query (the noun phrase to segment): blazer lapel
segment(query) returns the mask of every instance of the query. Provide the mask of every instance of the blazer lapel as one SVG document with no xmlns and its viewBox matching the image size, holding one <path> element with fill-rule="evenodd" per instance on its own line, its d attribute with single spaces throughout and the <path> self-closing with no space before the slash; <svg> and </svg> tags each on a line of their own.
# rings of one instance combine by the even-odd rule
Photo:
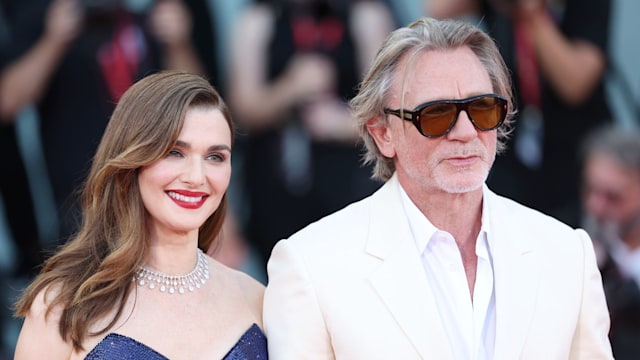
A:
<svg viewBox="0 0 640 360">
<path fill-rule="evenodd" d="M 429 286 L 400 200 L 399 185 L 394 175 L 372 199 L 372 212 L 369 239 L 367 243 L 367 253 L 382 260 L 381 266 L 372 274 L 369 280 L 379 296 L 422 358 L 452 359 L 452 353 L 438 310 L 436 302 Z"/>
<path fill-rule="evenodd" d="M 530 237 L 519 228 L 522 219 L 511 218 L 512 213 L 495 194 L 485 191 L 485 199 L 491 202 L 492 219 L 500 219 L 500 224 L 493 222 L 491 229 L 493 240 L 493 259 L 495 286 L 496 312 L 496 333 L 494 354 L 496 359 L 515 359 L 519 358 L 532 321 L 539 281 L 538 264 Z"/>
</svg>

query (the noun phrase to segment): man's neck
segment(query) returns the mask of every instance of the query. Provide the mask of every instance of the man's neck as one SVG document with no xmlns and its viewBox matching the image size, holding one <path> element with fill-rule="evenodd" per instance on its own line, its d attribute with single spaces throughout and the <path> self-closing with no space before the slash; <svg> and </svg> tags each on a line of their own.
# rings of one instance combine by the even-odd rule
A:
<svg viewBox="0 0 640 360">
<path fill-rule="evenodd" d="M 456 242 L 460 253 L 468 283 L 471 299 L 473 299 L 473 292 L 475 285 L 477 265 L 476 244 L 477 238 L 481 228 L 482 210 L 482 188 L 473 192 L 462 194 L 449 194 L 443 193 L 433 194 L 423 197 L 411 198 L 419 209 L 435 227 L 451 234 Z"/>
</svg>

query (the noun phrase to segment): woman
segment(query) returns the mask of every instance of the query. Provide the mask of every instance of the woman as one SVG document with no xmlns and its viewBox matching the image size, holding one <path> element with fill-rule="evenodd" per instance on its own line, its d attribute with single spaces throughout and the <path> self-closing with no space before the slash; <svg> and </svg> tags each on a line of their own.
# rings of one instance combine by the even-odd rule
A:
<svg viewBox="0 0 640 360">
<path fill-rule="evenodd" d="M 243 359 L 266 358 L 266 340 L 260 328 L 261 322 L 263 286 L 248 276 L 226 267 L 203 253 L 218 239 L 226 210 L 226 192 L 230 178 L 234 129 L 227 106 L 217 93 L 205 79 L 187 73 L 162 72 L 143 79 L 132 86 L 124 95 L 114 111 L 93 161 L 91 170 L 83 189 L 83 222 L 77 235 L 44 265 L 42 272 L 27 289 L 16 305 L 16 313 L 25 320 L 16 348 L 16 359 L 92 359 L 115 358 L 159 359 Z"/>
</svg>

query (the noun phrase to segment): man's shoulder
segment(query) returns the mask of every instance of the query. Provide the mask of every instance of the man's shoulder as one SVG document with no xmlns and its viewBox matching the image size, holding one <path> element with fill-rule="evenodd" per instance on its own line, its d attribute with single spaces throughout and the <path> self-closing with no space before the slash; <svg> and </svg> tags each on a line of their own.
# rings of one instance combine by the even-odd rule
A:
<svg viewBox="0 0 640 360">
<path fill-rule="evenodd" d="M 309 245 L 316 243 L 321 242 L 325 245 L 329 243 L 338 241 L 343 242 L 342 240 L 355 234 L 360 233 L 367 227 L 370 210 L 370 196 L 359 201 L 352 203 L 341 209 L 310 224 L 295 233 L 288 239 L 297 243 L 305 243 Z"/>
<path fill-rule="evenodd" d="M 518 227 L 524 231 L 532 231 L 536 233 L 542 232 L 547 233 L 561 234 L 570 232 L 574 232 L 574 228 L 559 220 L 549 215 L 520 203 L 514 200 L 497 194 L 490 191 L 489 193 L 490 205 L 493 217 L 498 217 L 495 221 L 501 222 L 504 220 L 514 226 Z"/>
<path fill-rule="evenodd" d="M 582 229 L 577 229 L 568 225 L 553 217 L 504 197 L 494 194 L 490 198 L 492 228 L 497 226 L 501 229 L 494 229 L 499 235 L 500 239 L 519 244 L 524 247 L 541 251 L 545 254 L 547 262 L 556 257 L 559 261 L 566 262 L 566 256 L 584 251 L 585 241 L 589 239 L 589 235 Z"/>
</svg>

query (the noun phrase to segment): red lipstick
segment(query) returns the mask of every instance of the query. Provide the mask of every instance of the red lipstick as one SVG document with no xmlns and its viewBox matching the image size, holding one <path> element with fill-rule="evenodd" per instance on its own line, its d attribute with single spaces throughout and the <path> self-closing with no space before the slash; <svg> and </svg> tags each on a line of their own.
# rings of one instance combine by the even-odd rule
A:
<svg viewBox="0 0 640 360">
<path fill-rule="evenodd" d="M 188 209 L 197 209 L 201 207 L 204 203 L 209 195 L 203 192 L 195 192 L 184 190 L 170 190 L 166 192 L 172 201 L 173 200 L 178 206 Z"/>
</svg>

